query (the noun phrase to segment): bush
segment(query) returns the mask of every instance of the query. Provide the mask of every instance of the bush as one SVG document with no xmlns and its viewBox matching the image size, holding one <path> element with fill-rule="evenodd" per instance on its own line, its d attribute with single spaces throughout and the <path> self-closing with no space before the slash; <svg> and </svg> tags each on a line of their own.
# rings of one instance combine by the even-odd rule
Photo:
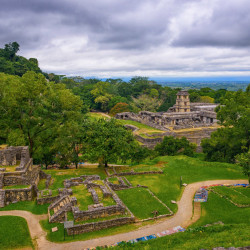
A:
<svg viewBox="0 0 250 250">
<path fill-rule="evenodd" d="M 110 111 L 110 115 L 113 116 L 115 116 L 117 113 L 128 112 L 130 111 L 129 105 L 126 103 L 117 103 Z"/>
<path fill-rule="evenodd" d="M 157 144 L 155 148 L 155 150 L 158 154 L 162 156 L 167 155 L 174 155 L 181 154 L 189 156 L 193 156 L 196 148 L 196 145 L 192 143 L 191 143 L 184 137 L 180 138 L 175 138 L 172 136 L 167 137 L 166 135 L 161 143 Z"/>
</svg>

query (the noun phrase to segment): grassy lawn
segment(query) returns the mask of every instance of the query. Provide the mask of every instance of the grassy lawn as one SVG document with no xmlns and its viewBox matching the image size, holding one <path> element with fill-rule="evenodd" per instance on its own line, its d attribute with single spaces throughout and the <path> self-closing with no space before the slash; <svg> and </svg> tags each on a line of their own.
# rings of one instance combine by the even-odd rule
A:
<svg viewBox="0 0 250 250">
<path fill-rule="evenodd" d="M 227 197 L 234 202 L 238 204 L 245 205 L 246 205 L 250 204 L 250 188 L 238 187 L 228 187 L 223 186 L 219 187 L 215 187 L 213 188 L 214 190 L 222 195 Z"/>
<path fill-rule="evenodd" d="M 15 216 L 0 216 L 0 249 L 8 249 L 21 248 L 30 247 L 34 248 L 27 224 L 26 220 L 24 218 Z"/>
<path fill-rule="evenodd" d="M 188 250 L 207 249 L 211 249 L 215 247 L 223 247 L 227 248 L 232 247 L 241 247 L 250 245 L 249 235 L 250 227 L 249 225 L 227 225 L 223 226 L 216 226 L 205 228 L 201 230 L 194 232 L 189 232 L 179 233 L 155 239 L 147 241 L 134 244 L 128 244 L 124 246 L 118 246 L 111 249 L 134 249 L 147 250 L 151 249 L 153 250 L 157 249 L 158 250 L 167 249 Z"/>
<path fill-rule="evenodd" d="M 103 119 L 107 119 L 108 117 L 104 114 L 100 112 L 101 113 L 97 112 L 99 113 L 90 112 L 86 115 L 92 120 Z"/>
<path fill-rule="evenodd" d="M 103 195 L 103 193 L 100 188 L 95 188 L 95 190 L 98 196 L 100 203 L 104 203 L 103 204 L 104 207 L 113 205 L 117 205 L 116 204 L 113 198 L 109 197 L 104 198 Z"/>
<path fill-rule="evenodd" d="M 249 230 L 250 232 L 250 208 L 238 208 L 225 199 L 220 197 L 212 192 L 209 192 L 208 202 L 201 203 L 202 210 L 201 211 L 201 218 L 189 228 L 192 228 L 183 233 L 179 233 L 172 235 L 134 244 L 127 243 L 122 246 L 115 247 L 115 249 L 151 249 L 211 249 L 215 247 L 223 247 L 227 248 L 232 247 L 242 247 L 250 245 Z M 217 191 L 223 190 L 221 193 L 225 194 L 238 200 L 238 197 L 242 197 L 240 193 L 235 196 L 235 190 L 244 192 L 245 196 L 249 196 L 250 188 L 232 187 L 213 187 Z M 203 227 L 204 225 L 212 223 L 222 221 L 225 225 L 216 225 L 208 227 Z"/>
<path fill-rule="evenodd" d="M 48 208 L 49 204 L 39 205 L 36 204 L 36 201 L 19 201 L 21 202 L 13 203 L 12 203 L 8 205 L 3 208 L 0 208 L 0 211 L 18 210 L 24 210 L 29 211 L 34 214 L 47 214 L 48 210 Z"/>
<path fill-rule="evenodd" d="M 89 205 L 93 204 L 93 200 L 91 195 L 88 191 L 86 187 L 84 185 L 81 185 L 77 186 L 72 186 L 71 188 L 73 192 L 73 196 L 77 198 L 77 206 L 78 206 L 80 210 L 88 210 L 88 205 Z"/>
<path fill-rule="evenodd" d="M 46 184 L 45 186 L 46 179 L 40 179 L 38 185 L 38 189 L 41 190 L 46 189 Z"/>
<path fill-rule="evenodd" d="M 119 184 L 118 178 L 116 177 L 112 177 L 108 179 L 108 181 L 114 184 Z"/>
<path fill-rule="evenodd" d="M 153 166 L 157 166 L 160 162 L 166 167 L 162 167 L 159 169 L 163 170 L 164 174 L 131 176 L 125 176 L 131 183 L 134 187 L 138 184 L 148 186 L 151 191 L 156 194 L 158 198 L 164 202 L 169 208 L 175 212 L 177 211 L 177 205 L 171 203 L 171 200 L 178 200 L 182 194 L 183 188 L 180 188 L 180 177 L 182 176 L 183 183 L 190 183 L 208 180 L 221 179 L 243 179 L 246 177 L 242 175 L 240 166 L 232 164 L 213 162 L 206 162 L 201 160 L 197 158 L 192 158 L 185 156 L 166 156 L 162 157 L 158 157 L 150 161 L 144 163 L 144 165 Z"/>
<path fill-rule="evenodd" d="M 129 189 L 121 190 L 116 192 L 118 195 L 131 211 L 138 219 L 144 219 L 148 218 L 153 217 L 153 216 L 152 212 L 156 210 L 159 212 L 159 215 L 166 214 L 170 213 L 166 207 L 165 207 L 160 203 L 144 188 L 136 188 L 134 189 Z"/>
<path fill-rule="evenodd" d="M 216 222 L 221 221 L 226 224 L 243 224 L 250 225 L 250 208 L 241 208 L 237 207 L 225 199 L 220 197 L 212 192 L 209 192 L 208 201 L 209 202 L 201 203 L 201 218 L 193 225 L 196 226 L 201 226 L 212 223 Z"/>
<path fill-rule="evenodd" d="M 54 242 L 65 242 L 74 241 L 85 240 L 92 239 L 109 235 L 113 235 L 121 233 L 128 232 L 132 230 L 135 230 L 142 226 L 148 225 L 153 223 L 152 221 L 148 222 L 141 223 L 135 224 L 129 224 L 117 227 L 109 228 L 98 231 L 91 232 L 77 235 L 75 235 L 73 240 L 73 236 L 70 236 L 66 235 L 65 241 L 64 241 L 63 230 L 63 224 L 59 223 L 49 223 L 48 220 L 41 220 L 40 223 L 44 230 L 47 231 L 47 239 Z M 58 231 L 52 233 L 51 230 L 54 227 L 58 227 Z"/>
<path fill-rule="evenodd" d="M 49 189 L 55 189 L 62 188 L 64 187 L 63 183 L 65 179 L 68 179 L 81 176 L 82 175 L 96 175 L 94 174 L 100 175 L 100 176 L 103 180 L 106 176 L 105 172 L 103 168 L 88 168 L 82 167 L 78 169 L 74 169 L 56 170 L 44 170 L 44 172 L 51 175 L 52 177 L 52 183 L 49 187 Z"/>
</svg>

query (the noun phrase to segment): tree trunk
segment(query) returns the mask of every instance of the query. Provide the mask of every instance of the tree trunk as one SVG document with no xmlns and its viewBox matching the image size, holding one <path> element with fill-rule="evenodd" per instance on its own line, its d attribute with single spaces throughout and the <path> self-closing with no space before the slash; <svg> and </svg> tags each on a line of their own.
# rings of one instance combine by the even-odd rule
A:
<svg viewBox="0 0 250 250">
<path fill-rule="evenodd" d="M 108 167 L 108 163 L 109 162 L 105 161 L 105 167 Z"/>
<path fill-rule="evenodd" d="M 75 166 L 77 170 L 78 167 L 78 162 L 75 162 Z"/>
</svg>

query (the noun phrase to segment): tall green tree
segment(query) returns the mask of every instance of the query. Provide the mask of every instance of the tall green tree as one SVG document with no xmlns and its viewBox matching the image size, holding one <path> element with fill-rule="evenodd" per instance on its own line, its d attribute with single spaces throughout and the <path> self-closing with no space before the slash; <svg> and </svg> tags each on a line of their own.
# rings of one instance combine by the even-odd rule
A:
<svg viewBox="0 0 250 250">
<path fill-rule="evenodd" d="M 48 157 L 48 155 L 43 155 L 47 152 L 49 155 L 54 148 L 53 145 L 56 139 L 63 135 L 61 132 L 63 129 L 67 130 L 69 126 L 67 124 L 77 122 L 81 120 L 82 112 L 82 102 L 79 96 L 76 96 L 62 84 L 55 84 L 52 82 L 48 82 L 42 74 L 37 74 L 34 72 L 27 72 L 22 77 L 6 75 L 7 74 L 0 73 L 0 134 L 9 142 L 13 141 L 21 137 L 29 146 L 31 155 L 34 156 L 35 160 L 40 161 Z"/>
<path fill-rule="evenodd" d="M 222 105 L 220 105 L 217 111 L 217 117 L 223 127 L 218 130 L 212 134 L 211 139 L 206 139 L 202 141 L 203 150 L 206 155 L 206 160 L 216 161 L 235 162 L 235 156 L 238 154 L 245 153 L 249 151 L 250 141 L 250 94 L 248 91 L 244 92 L 240 90 L 236 92 L 227 92 L 223 100 Z"/>
<path fill-rule="evenodd" d="M 133 154 L 137 151 L 140 146 L 135 140 L 133 136 L 131 131 L 128 130 L 123 126 L 117 120 L 113 119 L 108 120 L 100 119 L 96 121 L 89 121 L 84 124 L 85 128 L 85 137 L 83 146 L 84 148 L 84 154 L 87 159 L 93 162 L 98 161 L 102 165 L 108 166 L 108 163 L 116 163 L 117 161 L 121 161 L 125 162 L 132 157 Z"/>
</svg>

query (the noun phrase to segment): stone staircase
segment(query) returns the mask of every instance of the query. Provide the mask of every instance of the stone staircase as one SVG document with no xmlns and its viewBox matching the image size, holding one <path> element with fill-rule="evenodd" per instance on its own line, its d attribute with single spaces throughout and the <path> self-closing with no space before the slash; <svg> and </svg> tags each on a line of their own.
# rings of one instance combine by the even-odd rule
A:
<svg viewBox="0 0 250 250">
<path fill-rule="evenodd" d="M 0 190 L 0 208 L 5 206 L 5 191 L 4 190 Z"/>
<path fill-rule="evenodd" d="M 50 223 L 57 222 L 61 221 L 60 222 L 64 221 L 66 216 L 66 212 L 70 211 L 72 206 L 71 200 L 70 196 L 66 195 L 61 197 L 49 206 L 48 209 L 49 221 Z"/>
</svg>

